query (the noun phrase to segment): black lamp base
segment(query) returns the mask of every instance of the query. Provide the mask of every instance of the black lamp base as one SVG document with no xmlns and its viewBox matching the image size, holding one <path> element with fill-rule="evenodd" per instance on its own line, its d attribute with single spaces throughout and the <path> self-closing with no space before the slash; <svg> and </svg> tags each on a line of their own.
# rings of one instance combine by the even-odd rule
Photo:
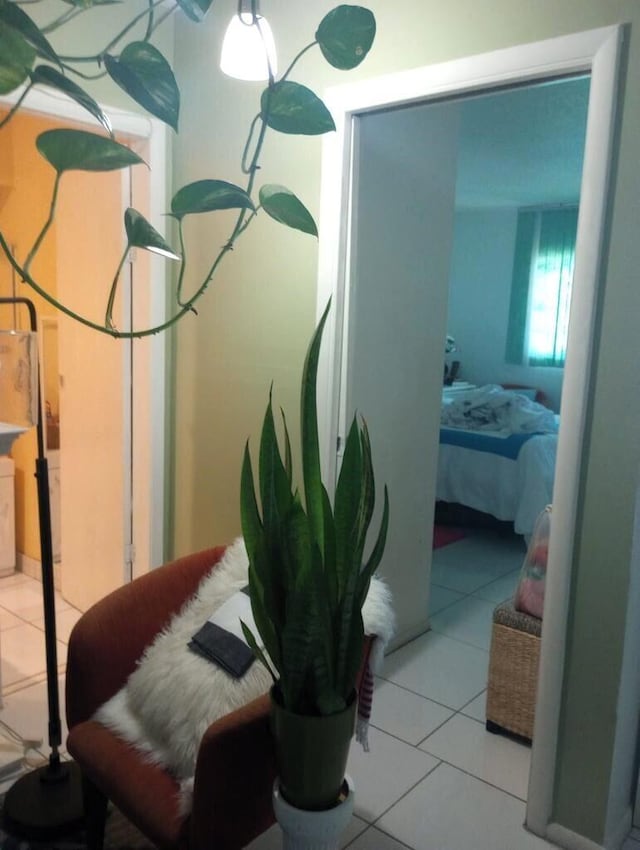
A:
<svg viewBox="0 0 640 850">
<path fill-rule="evenodd" d="M 60 837 L 82 827 L 83 823 L 82 787 L 80 770 L 74 762 L 59 762 L 44 766 L 24 775 L 7 791 L 3 808 L 4 827 L 11 834 L 29 839 L 38 840 Z"/>
</svg>

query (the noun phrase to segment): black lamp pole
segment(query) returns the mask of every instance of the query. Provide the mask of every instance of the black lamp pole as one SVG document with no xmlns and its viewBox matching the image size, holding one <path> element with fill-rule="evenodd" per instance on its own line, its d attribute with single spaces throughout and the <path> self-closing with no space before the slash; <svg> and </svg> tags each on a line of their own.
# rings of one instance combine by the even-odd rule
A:
<svg viewBox="0 0 640 850">
<path fill-rule="evenodd" d="M 37 481 L 45 635 L 48 708 L 48 733 L 51 752 L 47 764 L 20 777 L 6 794 L 3 810 L 5 824 L 8 830 L 29 838 L 40 839 L 61 835 L 82 823 L 82 790 L 79 769 L 75 763 L 61 761 L 59 751 L 61 740 L 61 728 L 57 660 L 54 577 L 48 463 L 45 453 L 40 376 L 38 367 L 37 427 L 37 451 L 35 476 Z M 18 297 L 1 297 L 0 304 L 22 304 L 29 310 L 31 331 L 38 332 L 35 306 L 29 299 Z"/>
</svg>

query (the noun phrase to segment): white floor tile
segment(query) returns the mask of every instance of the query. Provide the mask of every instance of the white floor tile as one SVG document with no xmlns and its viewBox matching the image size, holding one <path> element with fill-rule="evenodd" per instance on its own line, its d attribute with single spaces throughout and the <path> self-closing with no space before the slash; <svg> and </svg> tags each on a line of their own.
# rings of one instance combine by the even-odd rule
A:
<svg viewBox="0 0 640 850">
<path fill-rule="evenodd" d="M 69 606 L 61 610 L 56 604 L 56 638 L 66 644 L 68 643 L 71 631 L 78 620 L 82 615 L 82 612 Z M 34 625 L 43 630 L 44 630 L 44 615 L 33 621 Z"/>
<path fill-rule="evenodd" d="M 353 843 L 349 845 L 349 850 L 406 850 L 406 845 L 400 843 L 374 827 L 370 827 L 356 839 Z"/>
<path fill-rule="evenodd" d="M 4 698 L 4 706 L 0 715 L 1 719 L 12 729 L 24 738 L 35 739 L 42 739 L 41 749 L 48 751 L 48 709 L 47 688 L 46 681 L 22 689 Z M 64 677 L 59 677 L 58 681 L 61 727 L 61 741 L 64 746 L 67 735 L 67 728 L 65 718 L 65 684 Z"/>
<path fill-rule="evenodd" d="M 393 835 L 401 842 L 416 850 L 494 850 L 555 850 L 552 845 L 526 831 L 523 826 L 525 815 L 525 803 L 447 764 L 441 764 L 375 824 L 386 833 Z"/>
<path fill-rule="evenodd" d="M 28 578 L 0 591 L 0 605 L 25 620 L 39 616 L 43 610 L 42 585 L 35 580 Z"/>
<path fill-rule="evenodd" d="M 457 601 L 464 598 L 464 594 L 440 586 L 432 583 L 430 588 L 429 605 L 429 615 L 430 617 Z"/>
<path fill-rule="evenodd" d="M 491 638 L 492 618 L 495 605 L 489 601 L 469 596 L 464 598 L 445 609 L 431 618 L 430 623 L 432 630 L 473 646 L 489 651 Z"/>
<path fill-rule="evenodd" d="M 621 850 L 640 850 L 640 841 L 636 841 L 630 835 L 622 845 Z"/>
<path fill-rule="evenodd" d="M 506 575 L 476 590 L 473 595 L 479 598 L 488 600 L 496 604 L 498 604 L 514 596 L 520 576 L 520 570 L 514 570 Z"/>
<path fill-rule="evenodd" d="M 370 752 L 364 752 L 360 745 L 354 743 L 351 747 L 347 771 L 353 779 L 355 787 L 355 814 L 370 824 L 436 766 L 437 760 L 425 753 L 381 731 L 371 727 L 369 731 Z"/>
<path fill-rule="evenodd" d="M 452 716 L 452 711 L 439 704 L 400 687 L 388 681 L 377 679 L 375 687 L 371 721 L 374 726 L 410 744 L 416 745 Z"/>
<path fill-rule="evenodd" d="M 482 535 L 474 534 L 451 546 L 441 548 L 434 552 L 431 574 L 431 581 L 440 586 L 466 594 L 471 593 L 488 584 L 521 567 L 526 550 L 520 538 L 503 538 L 493 535 Z"/>
<path fill-rule="evenodd" d="M 486 716 L 486 689 L 483 692 L 461 709 L 461 713 L 465 715 L 473 718 L 485 724 Z"/>
<path fill-rule="evenodd" d="M 30 577 L 21 572 L 16 571 L 10 575 L 0 578 L 0 595 L 2 594 L 2 590 L 25 581 L 33 581 Z"/>
<path fill-rule="evenodd" d="M 454 710 L 459 709 L 486 687 L 489 655 L 483 650 L 434 632 L 429 632 L 397 650 L 386 658 L 382 677 Z"/>
<path fill-rule="evenodd" d="M 24 621 L 6 609 L 0 607 L 0 632 L 24 623 Z"/>
<path fill-rule="evenodd" d="M 487 732 L 483 724 L 458 713 L 420 744 L 420 748 L 434 756 L 526 801 L 527 794 L 531 751 L 529 747 L 501 735 L 497 735 Z"/>
<path fill-rule="evenodd" d="M 2 632 L 0 640 L 1 645 L 2 681 L 3 687 L 33 676 L 46 670 L 45 640 L 43 631 L 29 623 Z M 57 650 L 58 662 L 64 662 L 66 658 L 67 647 L 57 640 Z"/>
</svg>

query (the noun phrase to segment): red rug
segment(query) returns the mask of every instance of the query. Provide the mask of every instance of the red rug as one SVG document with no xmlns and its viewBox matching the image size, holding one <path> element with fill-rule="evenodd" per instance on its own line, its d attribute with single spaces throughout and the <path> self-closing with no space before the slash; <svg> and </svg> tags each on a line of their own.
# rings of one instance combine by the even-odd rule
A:
<svg viewBox="0 0 640 850">
<path fill-rule="evenodd" d="M 433 537 L 433 549 L 437 549 L 450 544 L 464 538 L 465 536 L 465 532 L 458 528 L 451 526 L 447 526 L 434 524 Z"/>
</svg>

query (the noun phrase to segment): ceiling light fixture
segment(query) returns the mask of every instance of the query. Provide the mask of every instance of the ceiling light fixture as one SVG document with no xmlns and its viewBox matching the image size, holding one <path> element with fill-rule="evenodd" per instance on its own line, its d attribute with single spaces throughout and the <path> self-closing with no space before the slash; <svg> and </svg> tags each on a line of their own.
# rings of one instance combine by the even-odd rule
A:
<svg viewBox="0 0 640 850">
<path fill-rule="evenodd" d="M 220 63 L 221 70 L 229 76 L 246 81 L 258 81 L 272 79 L 277 74 L 277 60 L 275 44 L 271 28 L 267 20 L 259 14 L 258 0 L 239 0 L 237 13 L 232 18 L 225 35 L 222 48 Z"/>
</svg>

